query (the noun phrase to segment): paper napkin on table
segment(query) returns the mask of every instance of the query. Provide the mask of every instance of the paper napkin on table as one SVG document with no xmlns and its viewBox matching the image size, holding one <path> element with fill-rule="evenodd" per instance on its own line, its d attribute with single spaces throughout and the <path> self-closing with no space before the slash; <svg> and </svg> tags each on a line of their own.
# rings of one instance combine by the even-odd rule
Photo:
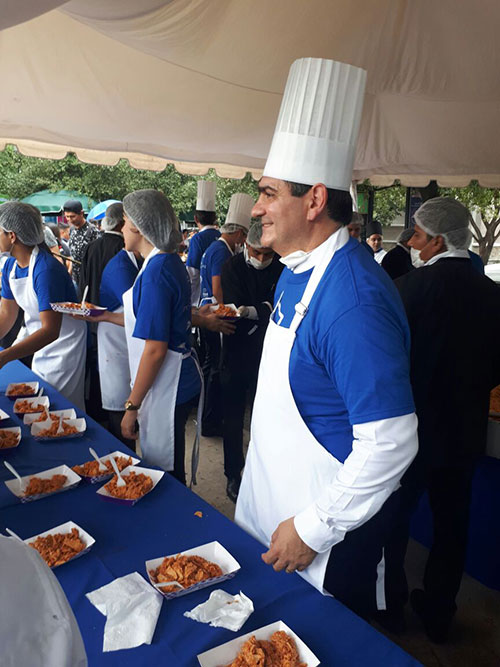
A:
<svg viewBox="0 0 500 667">
<path fill-rule="evenodd" d="M 136 647 L 142 644 L 151 644 L 163 600 L 163 596 L 157 591 L 137 572 L 133 572 L 114 581 L 86 595 L 90 602 L 107 618 L 104 630 L 103 652 Z"/>
<path fill-rule="evenodd" d="M 234 631 L 238 631 L 246 621 L 254 610 L 253 602 L 246 595 L 241 592 L 233 596 L 222 590 L 215 590 L 211 594 L 207 601 L 184 613 L 184 616 L 196 621 L 204 623 L 208 623 L 213 627 L 222 627 Z"/>
</svg>

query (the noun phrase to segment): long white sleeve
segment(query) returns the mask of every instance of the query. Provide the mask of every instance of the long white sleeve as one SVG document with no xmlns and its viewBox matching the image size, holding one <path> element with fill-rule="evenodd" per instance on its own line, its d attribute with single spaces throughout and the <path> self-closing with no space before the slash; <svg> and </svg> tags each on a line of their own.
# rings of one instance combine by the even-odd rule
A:
<svg viewBox="0 0 500 667">
<path fill-rule="evenodd" d="M 187 271 L 189 275 L 191 284 L 191 305 L 195 307 L 199 306 L 200 294 L 200 270 L 194 267 L 186 266 Z"/>
<path fill-rule="evenodd" d="M 330 485 L 319 492 L 317 500 L 295 516 L 294 525 L 301 539 L 311 548 L 320 554 L 343 540 L 347 532 L 359 527 L 375 515 L 387 499 L 398 487 L 402 476 L 414 458 L 418 450 L 417 421 L 415 412 L 403 416 L 360 424 L 353 426 L 353 448 Z"/>
</svg>

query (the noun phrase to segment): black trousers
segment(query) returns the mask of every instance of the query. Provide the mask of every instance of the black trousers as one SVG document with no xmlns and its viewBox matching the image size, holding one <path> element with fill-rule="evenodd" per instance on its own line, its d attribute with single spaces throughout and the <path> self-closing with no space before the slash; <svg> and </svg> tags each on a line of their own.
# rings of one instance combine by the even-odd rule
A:
<svg viewBox="0 0 500 667">
<path fill-rule="evenodd" d="M 195 397 L 184 403 L 176 405 L 175 412 L 174 437 L 174 469 L 169 473 L 186 486 L 185 461 L 185 429 L 187 421 L 192 409 L 198 405 L 199 393 Z"/>
<path fill-rule="evenodd" d="M 221 342 L 219 333 L 202 329 L 201 332 L 203 352 L 204 353 L 202 367 L 205 388 L 203 416 L 202 419 L 202 432 L 208 436 L 222 434 L 222 423 L 223 419 L 222 408 L 222 396 L 220 378 L 221 356 Z"/>
<path fill-rule="evenodd" d="M 136 448 L 136 441 L 128 439 L 123 437 L 121 431 L 121 422 L 124 415 L 124 411 L 112 411 L 107 411 L 108 419 L 108 429 L 110 433 L 126 445 L 130 449 L 133 451 L 137 451 Z"/>
<path fill-rule="evenodd" d="M 221 379 L 223 410 L 223 436 L 224 458 L 224 472 L 227 478 L 239 478 L 244 465 L 243 444 L 243 432 L 245 411 L 248 399 L 252 407 L 255 396 L 258 373 L 258 364 L 252 369 L 241 368 L 241 359 L 239 360 L 229 360 L 224 366 L 221 375 Z"/>
<path fill-rule="evenodd" d="M 421 469 L 417 460 L 410 468 L 402 480 L 400 512 L 393 531 L 385 546 L 386 566 L 386 595 L 388 610 L 399 614 L 408 599 L 408 587 L 404 567 L 404 561 L 408 544 L 410 519 L 424 491 L 428 491 L 433 521 L 433 541 L 425 568 L 423 587 L 436 615 L 441 616 L 444 620 L 451 619 L 456 610 L 455 598 L 459 590 L 466 556 L 472 478 L 475 464 L 453 467 L 434 468 L 426 471 Z"/>
<path fill-rule="evenodd" d="M 384 543 L 387 539 L 398 513 L 400 499 L 398 490 L 389 497 L 377 514 L 360 527 L 346 533 L 344 540 L 332 548 L 325 575 L 324 588 L 347 607 L 364 619 L 369 619 L 378 609 L 377 601 L 383 591 L 383 570 L 378 577 L 378 567 L 382 560 Z"/>
</svg>

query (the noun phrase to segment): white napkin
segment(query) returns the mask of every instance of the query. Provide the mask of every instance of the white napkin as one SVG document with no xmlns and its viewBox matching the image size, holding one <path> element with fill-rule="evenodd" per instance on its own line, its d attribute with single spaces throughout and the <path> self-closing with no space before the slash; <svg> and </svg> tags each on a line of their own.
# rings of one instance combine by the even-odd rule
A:
<svg viewBox="0 0 500 667">
<path fill-rule="evenodd" d="M 238 631 L 254 610 L 253 602 L 246 595 L 241 592 L 237 595 L 233 596 L 222 590 L 214 590 L 207 601 L 184 613 L 184 616 L 196 621 L 204 623 L 208 623 L 213 627 L 222 627 L 229 630 Z"/>
<path fill-rule="evenodd" d="M 104 631 L 103 652 L 135 647 L 144 644 L 151 644 L 163 600 L 163 596 L 148 584 L 139 573 L 133 572 L 110 583 L 86 595 L 90 602 L 107 618 Z"/>
</svg>

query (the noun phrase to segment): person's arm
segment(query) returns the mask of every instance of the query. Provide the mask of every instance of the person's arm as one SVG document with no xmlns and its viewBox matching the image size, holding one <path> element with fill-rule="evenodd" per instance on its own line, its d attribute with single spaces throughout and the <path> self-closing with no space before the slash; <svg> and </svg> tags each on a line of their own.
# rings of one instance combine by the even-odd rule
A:
<svg viewBox="0 0 500 667">
<path fill-rule="evenodd" d="M 19 307 L 15 300 L 6 298 L 1 298 L 0 303 L 0 338 L 5 337 L 13 327 L 17 318 Z"/>
<path fill-rule="evenodd" d="M 193 307 L 197 305 L 199 299 L 200 289 L 200 272 L 197 268 L 190 266 L 186 266 L 187 271 L 189 276 L 191 285 L 192 303 Z M 198 298 L 193 298 L 196 294 Z"/>
<path fill-rule="evenodd" d="M 97 323 L 102 322 L 108 322 L 120 326 L 124 327 L 124 313 L 122 312 L 104 311 L 98 315 L 90 315 L 86 316 L 80 315 L 70 315 L 76 319 Z"/>
<path fill-rule="evenodd" d="M 133 387 L 128 399 L 134 406 L 140 406 L 146 395 L 153 384 L 159 372 L 167 354 L 168 348 L 168 343 L 163 341 L 150 340 L 146 340 L 143 352 L 140 361 Z M 135 425 L 137 417 L 137 410 L 129 410 L 125 412 L 121 425 L 122 434 L 125 438 L 132 439 L 137 439 L 138 435 L 135 430 Z"/>
<path fill-rule="evenodd" d="M 211 277 L 212 290 L 212 294 L 218 304 L 224 304 L 223 295 L 221 281 L 221 275 L 215 275 Z"/>
<path fill-rule="evenodd" d="M 0 352 L 0 367 L 13 360 L 22 358 L 31 355 L 45 347 L 56 340 L 59 336 L 63 314 L 50 310 L 39 312 L 41 324 L 40 328 L 17 344 L 5 349 L 4 351 Z"/>
</svg>

